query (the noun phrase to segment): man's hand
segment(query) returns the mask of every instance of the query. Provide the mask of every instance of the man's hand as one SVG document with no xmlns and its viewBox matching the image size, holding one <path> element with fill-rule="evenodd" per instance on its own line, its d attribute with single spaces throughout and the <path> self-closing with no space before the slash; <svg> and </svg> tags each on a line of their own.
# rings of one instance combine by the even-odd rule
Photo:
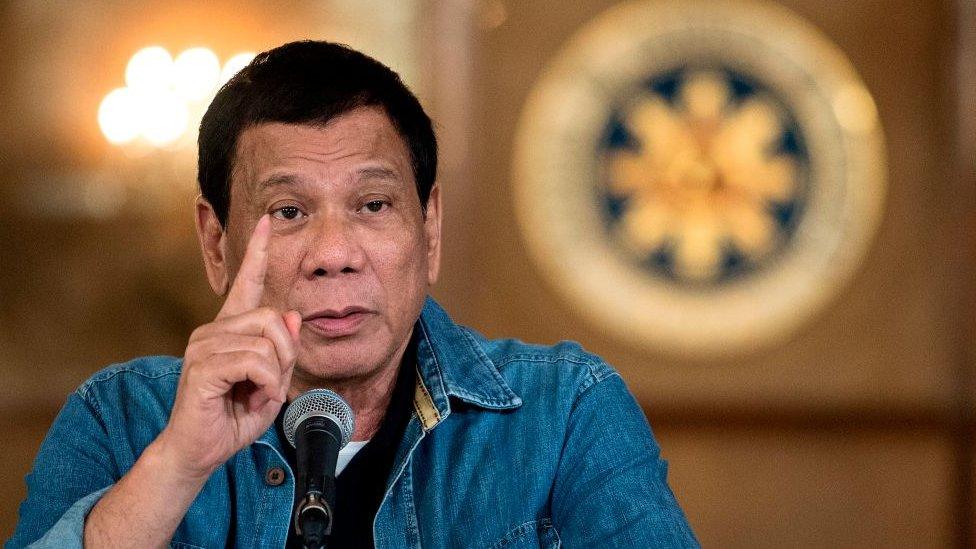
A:
<svg viewBox="0 0 976 549">
<path fill-rule="evenodd" d="M 196 329 L 191 336 L 185 352 L 183 369 L 169 423 L 157 440 L 166 453 L 187 475 L 207 477 L 236 452 L 253 442 L 271 425 L 285 400 L 297 355 L 296 349 L 301 323 L 300 314 L 294 311 L 282 313 L 261 305 L 267 268 L 270 218 L 263 215 L 254 229 L 241 265 L 223 306 L 214 321 Z"/>
<path fill-rule="evenodd" d="M 285 399 L 295 362 L 301 318 L 297 311 L 282 313 L 260 306 L 267 268 L 270 219 L 266 215 L 259 220 L 250 239 L 242 264 L 224 305 L 214 321 L 195 330 L 189 341 L 173 409 L 167 426 L 130 469 L 102 498 L 88 516 L 85 523 L 84 542 L 86 547 L 149 547 L 166 546 L 190 505 L 212 472 L 235 453 L 255 440 L 271 425 Z"/>
</svg>

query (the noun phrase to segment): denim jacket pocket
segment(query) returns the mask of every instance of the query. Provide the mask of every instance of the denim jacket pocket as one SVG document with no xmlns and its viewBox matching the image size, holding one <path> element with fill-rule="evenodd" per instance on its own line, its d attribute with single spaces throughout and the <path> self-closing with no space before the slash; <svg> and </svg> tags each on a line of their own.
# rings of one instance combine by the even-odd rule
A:
<svg viewBox="0 0 976 549">
<path fill-rule="evenodd" d="M 501 539 L 490 545 L 488 549 L 510 549 L 533 548 L 555 549 L 561 547 L 561 542 L 557 532 L 550 519 L 546 518 L 541 520 L 526 522 L 512 529 Z"/>
</svg>

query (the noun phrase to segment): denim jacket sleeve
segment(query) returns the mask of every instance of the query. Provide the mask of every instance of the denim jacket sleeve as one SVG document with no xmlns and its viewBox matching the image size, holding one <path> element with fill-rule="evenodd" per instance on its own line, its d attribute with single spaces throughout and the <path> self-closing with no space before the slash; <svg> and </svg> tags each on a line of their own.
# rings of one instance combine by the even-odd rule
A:
<svg viewBox="0 0 976 549">
<path fill-rule="evenodd" d="M 667 469 L 643 413 L 619 376 L 615 373 L 583 388 L 576 400 L 570 419 L 552 500 L 553 520 L 563 544 L 569 547 L 610 546 L 619 547 L 676 548 L 699 547 L 697 542 L 666 480 Z"/>
<path fill-rule="evenodd" d="M 18 523 L 13 537 L 7 541 L 5 548 L 34 547 L 82 547 L 85 518 L 101 497 L 116 481 L 116 467 L 113 461 L 109 434 L 93 401 L 87 400 L 80 389 L 71 394 L 52 426 L 41 446 L 30 473 L 26 476 L 27 496 L 20 506 Z"/>
</svg>

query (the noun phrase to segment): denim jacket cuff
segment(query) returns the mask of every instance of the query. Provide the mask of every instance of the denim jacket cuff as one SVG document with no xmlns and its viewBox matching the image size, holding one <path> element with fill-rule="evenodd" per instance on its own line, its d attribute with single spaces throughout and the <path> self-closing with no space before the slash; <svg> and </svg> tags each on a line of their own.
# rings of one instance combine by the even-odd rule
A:
<svg viewBox="0 0 976 549">
<path fill-rule="evenodd" d="M 85 520 L 88 514 L 101 498 L 112 486 L 108 486 L 86 496 L 74 503 L 46 533 L 43 537 L 27 547 L 31 548 L 83 548 Z"/>
</svg>

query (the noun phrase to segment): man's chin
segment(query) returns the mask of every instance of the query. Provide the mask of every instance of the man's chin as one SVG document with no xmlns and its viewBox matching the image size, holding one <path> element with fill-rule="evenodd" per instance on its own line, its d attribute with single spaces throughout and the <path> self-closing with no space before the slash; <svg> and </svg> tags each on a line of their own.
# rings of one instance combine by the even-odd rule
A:
<svg viewBox="0 0 976 549">
<path fill-rule="evenodd" d="M 333 385 L 345 385 L 368 380 L 386 367 L 388 360 L 374 352 L 376 347 L 362 345 L 360 338 L 344 338 L 333 342 L 325 349 L 319 348 L 316 353 L 302 353 L 295 367 L 292 385 L 308 385 L 307 389 L 318 387 L 328 388 Z"/>
</svg>

